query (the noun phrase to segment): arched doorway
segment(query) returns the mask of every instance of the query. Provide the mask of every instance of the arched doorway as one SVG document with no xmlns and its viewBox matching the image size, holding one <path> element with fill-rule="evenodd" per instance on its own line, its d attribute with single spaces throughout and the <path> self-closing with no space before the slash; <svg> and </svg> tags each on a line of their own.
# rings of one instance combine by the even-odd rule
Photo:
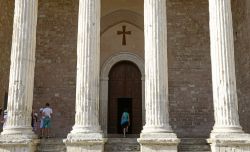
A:
<svg viewBox="0 0 250 152">
<path fill-rule="evenodd" d="M 121 133 L 120 120 L 122 112 L 126 108 L 130 114 L 131 123 L 129 131 L 130 134 L 140 134 L 142 127 L 142 88 L 141 73 L 137 66 L 133 63 L 128 61 L 122 61 L 115 64 L 111 69 L 109 73 L 109 80 L 108 109 L 108 134 L 114 134 Z"/>
</svg>

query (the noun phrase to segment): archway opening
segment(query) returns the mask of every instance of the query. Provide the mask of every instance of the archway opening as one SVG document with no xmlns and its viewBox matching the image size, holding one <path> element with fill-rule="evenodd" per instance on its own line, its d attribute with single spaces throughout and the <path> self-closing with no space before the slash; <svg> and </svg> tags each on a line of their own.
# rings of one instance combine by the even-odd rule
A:
<svg viewBox="0 0 250 152">
<path fill-rule="evenodd" d="M 118 134 L 123 132 L 120 125 L 121 114 L 126 108 L 130 114 L 130 125 L 128 134 L 140 134 L 142 127 L 142 88 L 141 73 L 137 66 L 133 63 L 128 61 L 122 61 L 115 64 L 111 69 L 109 73 L 109 80 L 108 109 L 108 134 Z"/>
</svg>

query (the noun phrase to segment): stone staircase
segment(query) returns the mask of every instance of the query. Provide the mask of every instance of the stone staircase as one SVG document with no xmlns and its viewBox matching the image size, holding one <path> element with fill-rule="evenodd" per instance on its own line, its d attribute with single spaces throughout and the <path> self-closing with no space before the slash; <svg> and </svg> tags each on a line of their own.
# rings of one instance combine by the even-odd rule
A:
<svg viewBox="0 0 250 152">
<path fill-rule="evenodd" d="M 106 144 L 105 145 L 105 150 L 103 151 L 108 152 L 140 152 L 140 146 L 138 142 L 137 143 L 137 138 L 108 138 L 108 140 Z"/>
<path fill-rule="evenodd" d="M 35 152 L 66 152 L 66 147 L 64 143 L 63 144 L 63 139 L 59 138 L 53 138 L 49 139 L 41 139 L 40 143 L 38 144 L 37 151 Z"/>
<path fill-rule="evenodd" d="M 140 146 L 138 142 L 136 137 L 120 138 L 122 137 L 118 136 L 116 137 L 108 138 L 108 140 L 106 144 L 105 145 L 105 152 L 140 152 Z M 178 147 L 178 152 L 211 152 L 210 148 L 211 147 L 207 144 L 205 139 L 197 138 L 183 138 L 185 139 L 181 139 L 181 142 Z M 40 143 L 39 145 L 38 143 L 37 151 L 35 152 L 66 152 L 66 147 L 62 141 L 63 139 L 58 138 L 55 138 L 51 139 L 42 139 Z"/>
<path fill-rule="evenodd" d="M 210 146 L 206 141 L 206 139 L 202 138 L 183 138 L 182 137 L 181 142 L 178 147 L 178 152 L 211 152 Z"/>
</svg>

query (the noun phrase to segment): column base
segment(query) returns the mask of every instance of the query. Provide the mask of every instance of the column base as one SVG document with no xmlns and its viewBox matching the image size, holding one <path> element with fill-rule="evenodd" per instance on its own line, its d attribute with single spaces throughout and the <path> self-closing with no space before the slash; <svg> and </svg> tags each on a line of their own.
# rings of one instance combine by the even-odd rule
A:
<svg viewBox="0 0 250 152">
<path fill-rule="evenodd" d="M 141 146 L 141 152 L 177 152 L 177 148 L 178 144 L 180 141 L 177 137 L 176 134 L 172 133 L 141 133 L 140 137 L 138 140 Z"/>
<path fill-rule="evenodd" d="M 240 151 L 249 152 L 250 150 L 250 134 L 242 133 L 211 133 L 210 136 L 211 137 L 207 140 L 211 147 L 211 151 L 214 152 L 233 152 Z"/>
<path fill-rule="evenodd" d="M 224 133 L 222 132 L 226 133 L 224 132 L 231 133 L 243 133 L 242 127 L 240 126 L 235 126 L 231 127 L 233 126 L 228 127 L 224 127 L 214 126 L 212 132 L 213 133 Z"/>
<path fill-rule="evenodd" d="M 15 135 L 1 135 L 0 138 L 0 152 L 31 152 L 35 152 L 37 148 L 37 143 L 38 145 L 39 141 L 37 138 L 33 138 L 37 136 Z"/>
<path fill-rule="evenodd" d="M 25 135 L 25 138 L 34 139 L 32 138 L 37 138 L 37 137 L 33 131 L 32 132 L 32 127 L 5 127 L 3 130 L 3 132 L 1 132 L 1 135 L 14 135 L 12 136 L 19 135 Z"/>
<path fill-rule="evenodd" d="M 104 145 L 107 140 L 104 138 L 102 133 L 70 133 L 69 135 L 68 133 L 67 139 L 64 140 L 64 142 L 67 148 L 67 152 L 85 152 L 89 151 L 94 152 L 104 152 Z"/>
</svg>

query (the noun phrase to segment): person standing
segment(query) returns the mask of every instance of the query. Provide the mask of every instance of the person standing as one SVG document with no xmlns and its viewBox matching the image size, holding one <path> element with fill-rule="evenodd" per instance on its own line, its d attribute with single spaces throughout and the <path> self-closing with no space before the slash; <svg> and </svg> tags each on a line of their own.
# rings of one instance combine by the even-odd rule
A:
<svg viewBox="0 0 250 152">
<path fill-rule="evenodd" d="M 49 139 L 49 134 L 51 126 L 51 119 L 52 113 L 53 113 L 51 108 L 50 107 L 49 103 L 46 103 L 46 107 L 43 109 L 43 113 L 44 117 L 43 122 L 44 133 L 47 139 L 48 137 Z"/>
<path fill-rule="evenodd" d="M 38 117 L 37 113 L 34 112 L 34 108 L 32 108 L 31 119 L 32 117 L 31 122 L 32 130 L 35 131 L 36 131 L 37 127 L 37 115 Z"/>
<path fill-rule="evenodd" d="M 3 128 L 5 128 L 7 119 L 7 110 L 4 110 L 3 125 Z"/>
<path fill-rule="evenodd" d="M 128 132 L 128 129 L 130 122 L 129 114 L 126 109 L 125 109 L 122 115 L 121 120 L 121 125 L 123 130 L 123 134 L 125 138 L 126 136 L 126 132 Z"/>
<path fill-rule="evenodd" d="M 40 108 L 39 112 L 40 122 L 39 128 L 40 130 L 40 137 L 41 139 L 44 135 L 44 133 L 43 122 L 45 117 L 43 113 L 43 108 Z"/>
</svg>

